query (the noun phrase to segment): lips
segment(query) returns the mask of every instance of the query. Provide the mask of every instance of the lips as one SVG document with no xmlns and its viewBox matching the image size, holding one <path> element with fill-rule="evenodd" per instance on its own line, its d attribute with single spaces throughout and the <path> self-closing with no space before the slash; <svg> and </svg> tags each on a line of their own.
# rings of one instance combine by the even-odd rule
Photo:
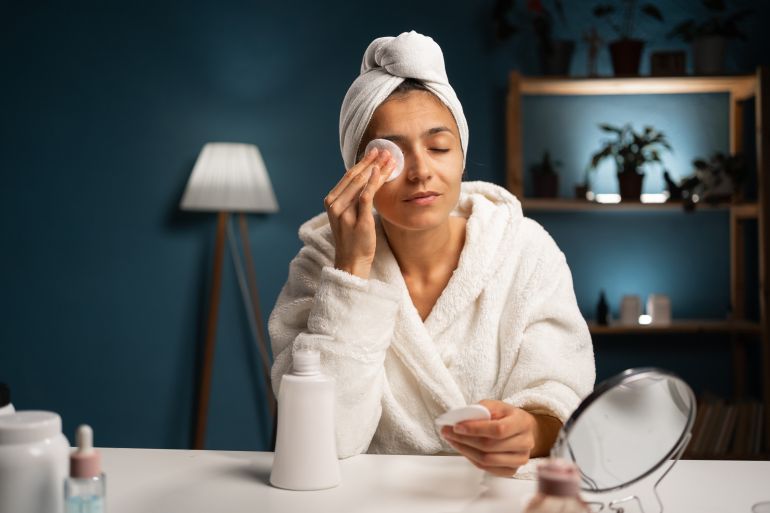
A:
<svg viewBox="0 0 770 513">
<path fill-rule="evenodd" d="M 420 199 L 429 198 L 437 196 L 440 194 L 434 191 L 425 191 L 423 192 L 419 192 L 412 195 L 404 201 L 412 201 Z"/>
</svg>

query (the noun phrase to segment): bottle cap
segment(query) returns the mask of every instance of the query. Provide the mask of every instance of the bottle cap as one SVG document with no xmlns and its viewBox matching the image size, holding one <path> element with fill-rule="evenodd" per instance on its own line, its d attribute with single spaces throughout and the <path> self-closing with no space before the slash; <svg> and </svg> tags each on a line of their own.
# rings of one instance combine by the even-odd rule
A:
<svg viewBox="0 0 770 513">
<path fill-rule="evenodd" d="M 61 419 L 58 414 L 46 411 L 21 411 L 11 415 L 4 415 L 0 416 L 0 445 L 20 444 L 38 442 L 61 434 Z"/>
<path fill-rule="evenodd" d="M 0 383 L 0 408 L 7 406 L 11 402 L 10 391 L 9 387 L 4 383 Z"/>
<path fill-rule="evenodd" d="M 101 472 L 100 452 L 93 447 L 93 432 L 91 427 L 87 425 L 82 425 L 77 428 L 76 436 L 77 449 L 70 454 L 70 477 L 77 478 L 90 478 L 98 476 Z"/>
<path fill-rule="evenodd" d="M 321 366 L 320 361 L 320 353 L 316 350 L 302 349 L 294 352 L 293 357 L 293 372 L 297 375 L 312 375 L 320 373 Z"/>
<path fill-rule="evenodd" d="M 558 458 L 553 458 L 538 466 L 538 488 L 541 493 L 545 495 L 564 497 L 573 497 L 579 495 L 579 473 L 577 467 L 572 463 L 566 460 Z"/>
</svg>

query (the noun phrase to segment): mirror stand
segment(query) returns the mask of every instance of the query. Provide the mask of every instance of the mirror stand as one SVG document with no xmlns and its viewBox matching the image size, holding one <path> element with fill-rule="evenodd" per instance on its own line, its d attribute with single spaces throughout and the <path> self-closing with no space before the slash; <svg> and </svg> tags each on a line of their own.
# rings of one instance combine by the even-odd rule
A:
<svg viewBox="0 0 770 513">
<path fill-rule="evenodd" d="M 621 499 L 613 500 L 606 504 L 602 502 L 590 501 L 587 502 L 591 508 L 592 512 L 597 513 L 603 511 L 605 506 L 611 511 L 618 513 L 625 513 L 625 509 L 622 504 L 632 501 L 636 502 L 641 513 L 647 513 L 640 498 L 636 495 L 631 495 Z M 660 498 L 658 491 L 658 487 L 665 477 L 680 459 L 691 438 L 691 433 L 687 433 L 676 450 L 674 456 L 665 472 L 659 477 L 653 486 L 653 493 L 658 503 L 659 508 L 658 513 L 664 513 L 664 505 Z M 558 442 L 554 447 L 558 446 L 564 442 L 563 435 L 560 434 Z"/>
</svg>

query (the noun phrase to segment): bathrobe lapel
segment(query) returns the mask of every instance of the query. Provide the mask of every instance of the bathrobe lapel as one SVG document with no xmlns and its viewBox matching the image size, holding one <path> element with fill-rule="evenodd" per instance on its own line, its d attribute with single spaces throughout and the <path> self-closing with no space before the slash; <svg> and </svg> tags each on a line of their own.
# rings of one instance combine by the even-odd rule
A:
<svg viewBox="0 0 770 513">
<path fill-rule="evenodd" d="M 372 271 L 372 275 L 380 280 L 397 286 L 402 295 L 398 317 L 391 345 L 396 355 L 430 395 L 440 406 L 439 411 L 466 404 L 462 392 L 444 364 L 432 338 L 413 303 L 397 262 L 390 249 L 378 217 L 376 222 L 378 242 Z"/>
<path fill-rule="evenodd" d="M 452 214 L 467 217 L 466 240 L 457 267 L 445 289 L 438 299 L 425 323 L 425 327 L 434 337 L 450 326 L 460 313 L 466 311 L 479 296 L 500 265 L 500 261 L 507 256 L 507 252 L 497 250 L 505 240 L 509 240 L 513 226 L 509 212 L 492 203 L 481 195 L 477 195 L 472 199 L 466 195 Z"/>
<path fill-rule="evenodd" d="M 467 399 L 441 358 L 441 350 L 434 341 L 435 336 L 451 325 L 452 321 L 477 298 L 499 265 L 499 260 L 507 252 L 497 250 L 503 240 L 509 240 L 513 224 L 510 212 L 501 209 L 481 195 L 464 196 L 452 215 L 462 215 L 468 219 L 465 245 L 457 268 L 428 317 L 423 322 L 413 303 L 397 262 L 387 242 L 379 217 L 376 217 L 377 243 L 376 255 L 372 269 L 372 277 L 397 286 L 402 294 L 399 316 L 391 346 L 399 358 L 443 410 L 467 404 Z"/>
</svg>

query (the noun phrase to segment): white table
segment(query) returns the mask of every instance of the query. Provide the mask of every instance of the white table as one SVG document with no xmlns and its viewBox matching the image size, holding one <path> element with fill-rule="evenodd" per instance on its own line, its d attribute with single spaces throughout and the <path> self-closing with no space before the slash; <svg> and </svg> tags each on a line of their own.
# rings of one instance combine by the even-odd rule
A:
<svg viewBox="0 0 770 513">
<path fill-rule="evenodd" d="M 341 461 L 342 484 L 334 489 L 310 492 L 296 492 L 277 489 L 268 485 L 273 453 L 258 452 L 196 451 L 140 449 L 102 449 L 104 470 L 107 475 L 108 513 L 232 513 L 311 512 L 315 513 L 376 512 L 403 513 L 497 512 L 518 513 L 535 492 L 535 481 L 495 478 L 478 470 L 460 456 L 399 456 L 363 455 Z M 700 513 L 750 513 L 752 503 L 770 500 L 770 461 L 680 461 L 662 483 L 659 491 L 667 512 Z M 637 511 L 636 506 L 630 505 L 626 511 Z M 586 501 L 595 496 L 584 494 Z"/>
</svg>

